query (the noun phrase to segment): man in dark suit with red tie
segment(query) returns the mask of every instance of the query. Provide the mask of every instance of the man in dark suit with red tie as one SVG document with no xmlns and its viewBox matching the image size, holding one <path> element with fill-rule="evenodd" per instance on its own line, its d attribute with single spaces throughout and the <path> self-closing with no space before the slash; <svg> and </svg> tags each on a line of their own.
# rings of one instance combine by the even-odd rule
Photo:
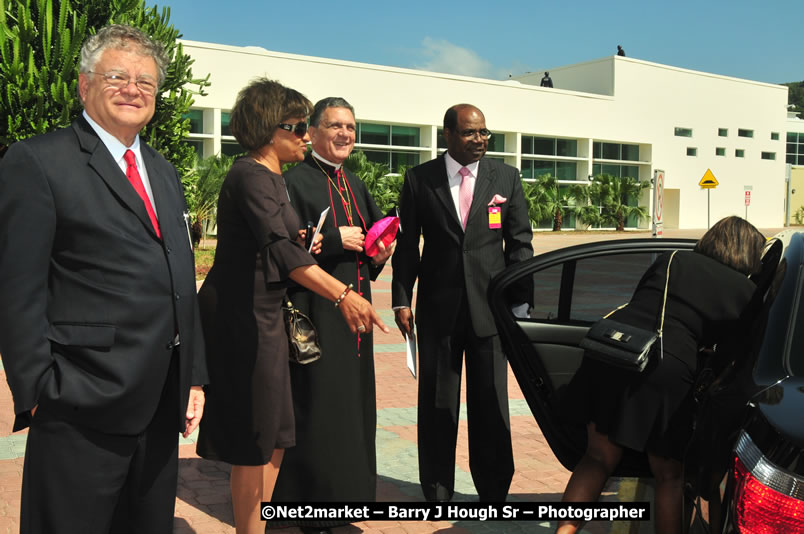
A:
<svg viewBox="0 0 804 534">
<path fill-rule="evenodd" d="M 490 136 L 483 113 L 473 105 L 461 104 L 451 107 L 444 116 L 444 134 L 448 148 L 446 153 L 407 172 L 400 201 L 401 232 L 393 259 L 392 301 L 397 323 L 403 335 L 413 333 L 412 292 L 417 277 L 419 286 L 416 309 L 419 356 L 418 439 L 420 482 L 427 501 L 451 500 L 454 489 L 455 451 L 458 425 L 462 363 L 466 361 L 466 387 L 470 470 L 481 501 L 505 501 L 514 471 L 507 394 L 507 364 L 487 301 L 489 279 L 509 265 L 532 257 L 532 234 L 518 169 L 484 158 Z M 518 295 L 520 304 L 531 300 L 528 295 Z M 420 256 L 419 241 L 423 234 L 425 242 Z"/>
<path fill-rule="evenodd" d="M 161 47 L 135 28 L 116 25 L 103 28 L 83 45 L 78 87 L 85 111 L 70 127 L 12 145 L 0 163 L 0 315 L 0 353 L 14 400 L 15 430 L 29 427 L 22 486 L 20 533 L 91 533 L 126 532 L 171 533 L 178 471 L 178 432 L 192 433 L 203 413 L 206 370 L 196 295 L 193 255 L 189 239 L 183 194 L 175 168 L 137 136 L 154 114 L 156 96 L 169 60 Z"/>
</svg>

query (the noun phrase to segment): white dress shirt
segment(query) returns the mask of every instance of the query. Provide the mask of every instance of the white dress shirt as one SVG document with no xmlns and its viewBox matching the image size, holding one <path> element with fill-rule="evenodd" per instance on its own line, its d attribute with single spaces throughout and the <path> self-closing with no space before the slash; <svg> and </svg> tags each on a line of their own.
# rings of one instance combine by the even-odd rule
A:
<svg viewBox="0 0 804 534">
<path fill-rule="evenodd" d="M 138 134 L 130 147 L 127 147 L 111 134 L 107 132 L 88 115 L 86 111 L 83 111 L 83 115 L 109 151 L 125 176 L 127 169 L 127 164 L 123 156 L 127 150 L 131 150 L 135 155 L 138 170 L 145 190 L 148 196 L 158 220 L 158 215 L 157 206 L 154 199 L 147 171 L 140 149 L 140 139 Z"/>
</svg>

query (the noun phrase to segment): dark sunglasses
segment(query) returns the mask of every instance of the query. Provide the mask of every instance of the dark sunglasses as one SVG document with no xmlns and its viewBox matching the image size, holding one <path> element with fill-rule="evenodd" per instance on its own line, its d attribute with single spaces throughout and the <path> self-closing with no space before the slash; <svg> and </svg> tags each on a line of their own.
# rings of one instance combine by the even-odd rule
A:
<svg viewBox="0 0 804 534">
<path fill-rule="evenodd" d="M 308 125 L 304 120 L 295 124 L 279 123 L 277 127 L 290 132 L 294 133 L 297 137 L 302 138 L 305 136 L 308 130 Z"/>
</svg>

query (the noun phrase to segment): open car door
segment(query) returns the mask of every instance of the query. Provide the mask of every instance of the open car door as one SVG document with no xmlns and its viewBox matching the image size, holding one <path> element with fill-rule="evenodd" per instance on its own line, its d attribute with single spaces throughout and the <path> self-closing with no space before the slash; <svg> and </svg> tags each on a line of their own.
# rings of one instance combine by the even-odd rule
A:
<svg viewBox="0 0 804 534">
<path fill-rule="evenodd" d="M 586 428 L 562 417 L 563 396 L 567 385 L 581 364 L 583 352 L 579 345 L 590 325 L 615 308 L 629 301 L 639 280 L 658 255 L 669 250 L 691 250 L 697 241 L 685 239 L 652 239 L 648 238 L 597 242 L 566 248 L 540 255 L 507 268 L 492 280 L 489 290 L 489 301 L 507 357 L 530 408 L 553 452 L 565 468 L 572 470 L 586 449 Z M 613 476 L 651 476 L 645 456 L 627 452 Z M 532 308 L 527 318 L 516 318 L 511 311 L 511 302 L 532 302 Z"/>
</svg>

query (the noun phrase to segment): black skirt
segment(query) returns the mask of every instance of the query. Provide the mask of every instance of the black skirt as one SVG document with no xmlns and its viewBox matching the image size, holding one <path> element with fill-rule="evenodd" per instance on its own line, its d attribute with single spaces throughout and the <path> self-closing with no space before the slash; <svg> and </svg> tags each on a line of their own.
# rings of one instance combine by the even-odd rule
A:
<svg viewBox="0 0 804 534">
<path fill-rule="evenodd" d="M 585 357 L 580 368 L 567 387 L 562 403 L 565 416 L 578 423 L 594 423 L 598 432 L 607 435 L 612 442 L 624 447 L 665 457 L 681 459 L 691 435 L 694 408 L 691 393 L 695 372 L 683 361 L 666 352 L 662 359 L 654 361 L 641 373 L 619 369 L 589 357 Z"/>
</svg>

